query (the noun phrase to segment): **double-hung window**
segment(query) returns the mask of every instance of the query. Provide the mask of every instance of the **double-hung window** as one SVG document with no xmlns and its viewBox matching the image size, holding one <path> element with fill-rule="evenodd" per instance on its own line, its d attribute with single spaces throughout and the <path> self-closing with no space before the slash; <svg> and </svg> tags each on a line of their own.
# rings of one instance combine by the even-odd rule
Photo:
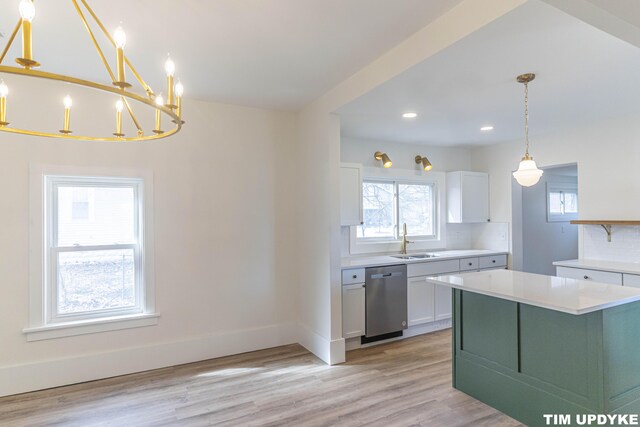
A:
<svg viewBox="0 0 640 427">
<path fill-rule="evenodd" d="M 430 183 L 406 181 L 364 180 L 363 185 L 363 225 L 357 227 L 356 238 L 363 242 L 394 242 L 402 239 L 404 223 L 407 227 L 407 235 L 416 240 L 432 240 L 437 238 L 437 208 L 435 183 Z"/>
<path fill-rule="evenodd" d="M 54 324 L 138 314 L 145 312 L 143 214 L 143 179 L 52 176 L 45 176 L 44 285 L 44 324 Z"/>
</svg>

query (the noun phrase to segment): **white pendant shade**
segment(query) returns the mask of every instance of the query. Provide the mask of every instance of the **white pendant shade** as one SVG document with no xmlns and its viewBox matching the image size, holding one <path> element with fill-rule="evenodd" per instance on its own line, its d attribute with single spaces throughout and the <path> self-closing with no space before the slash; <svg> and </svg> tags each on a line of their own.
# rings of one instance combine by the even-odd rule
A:
<svg viewBox="0 0 640 427">
<path fill-rule="evenodd" d="M 544 172 L 538 168 L 534 160 L 525 158 L 520 162 L 518 170 L 512 174 L 518 183 L 523 186 L 528 187 L 532 186 L 539 182 L 540 179 Z"/>
</svg>

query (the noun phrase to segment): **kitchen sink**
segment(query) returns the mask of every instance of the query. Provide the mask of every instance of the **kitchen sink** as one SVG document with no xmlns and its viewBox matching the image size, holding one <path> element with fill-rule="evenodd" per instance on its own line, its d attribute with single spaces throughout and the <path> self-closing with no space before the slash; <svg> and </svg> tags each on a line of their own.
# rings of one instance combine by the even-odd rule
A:
<svg viewBox="0 0 640 427">
<path fill-rule="evenodd" d="M 412 254 L 410 255 L 405 255 L 391 256 L 394 258 L 407 260 L 420 259 L 434 258 L 439 256 L 436 254 Z"/>
</svg>

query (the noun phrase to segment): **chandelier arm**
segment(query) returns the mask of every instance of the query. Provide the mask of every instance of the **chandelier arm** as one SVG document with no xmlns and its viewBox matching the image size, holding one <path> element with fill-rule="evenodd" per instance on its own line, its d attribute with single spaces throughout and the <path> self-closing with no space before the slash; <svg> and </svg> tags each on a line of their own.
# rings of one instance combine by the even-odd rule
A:
<svg viewBox="0 0 640 427">
<path fill-rule="evenodd" d="M 101 29 L 104 34 L 113 46 L 116 47 L 115 42 L 112 37 L 93 10 L 88 4 L 86 0 L 80 0 Z M 138 81 L 145 90 L 150 98 L 154 97 L 155 94 L 151 88 L 142 78 L 125 55 L 124 58 L 127 65 Z"/>
<path fill-rule="evenodd" d="M 126 92 L 114 87 L 74 77 L 42 71 L 30 69 L 0 65 L 0 74 L 5 73 L 23 76 L 40 78 L 68 83 L 105 92 L 110 93 L 123 97 L 125 100 L 130 99 L 134 100 L 160 111 L 169 117 L 176 126 L 169 130 L 158 134 L 146 135 L 138 135 L 137 137 L 123 138 L 99 137 L 54 133 L 35 131 L 5 126 L 0 127 L 0 132 L 7 132 L 18 134 L 65 139 L 101 141 L 144 141 L 164 138 L 172 135 L 180 131 L 183 123 L 178 115 L 171 109 L 164 106 L 157 105 L 155 101 L 133 92 Z"/>
<path fill-rule="evenodd" d="M 143 134 L 144 132 L 136 118 L 132 108 L 126 97 L 123 97 L 124 102 L 129 114 L 133 121 L 137 129 L 139 134 Z"/>
<path fill-rule="evenodd" d="M 8 52 L 21 26 L 22 20 L 23 19 L 19 19 L 17 24 L 12 33 L 4 49 L 0 55 L 0 64 L 2 63 Z"/>
<path fill-rule="evenodd" d="M 115 75 L 113 73 L 110 67 L 108 62 L 105 57 L 103 52 L 98 43 L 87 21 L 76 0 L 72 0 L 78 14 L 83 22 L 84 25 L 104 65 L 111 78 L 111 81 L 116 81 Z"/>
</svg>

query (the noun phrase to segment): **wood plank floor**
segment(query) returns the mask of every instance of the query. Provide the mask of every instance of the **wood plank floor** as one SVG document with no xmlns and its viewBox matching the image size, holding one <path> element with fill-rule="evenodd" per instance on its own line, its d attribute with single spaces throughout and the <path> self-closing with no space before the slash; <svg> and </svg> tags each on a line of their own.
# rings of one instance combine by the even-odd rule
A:
<svg viewBox="0 0 640 427">
<path fill-rule="evenodd" d="M 451 387 L 451 338 L 450 329 L 395 342 L 348 352 L 346 364 L 331 366 L 326 365 L 299 345 L 292 345 L 136 374 L 8 397 L 0 398 L 0 426 L 312 426 L 517 426 L 521 424 Z"/>
</svg>

